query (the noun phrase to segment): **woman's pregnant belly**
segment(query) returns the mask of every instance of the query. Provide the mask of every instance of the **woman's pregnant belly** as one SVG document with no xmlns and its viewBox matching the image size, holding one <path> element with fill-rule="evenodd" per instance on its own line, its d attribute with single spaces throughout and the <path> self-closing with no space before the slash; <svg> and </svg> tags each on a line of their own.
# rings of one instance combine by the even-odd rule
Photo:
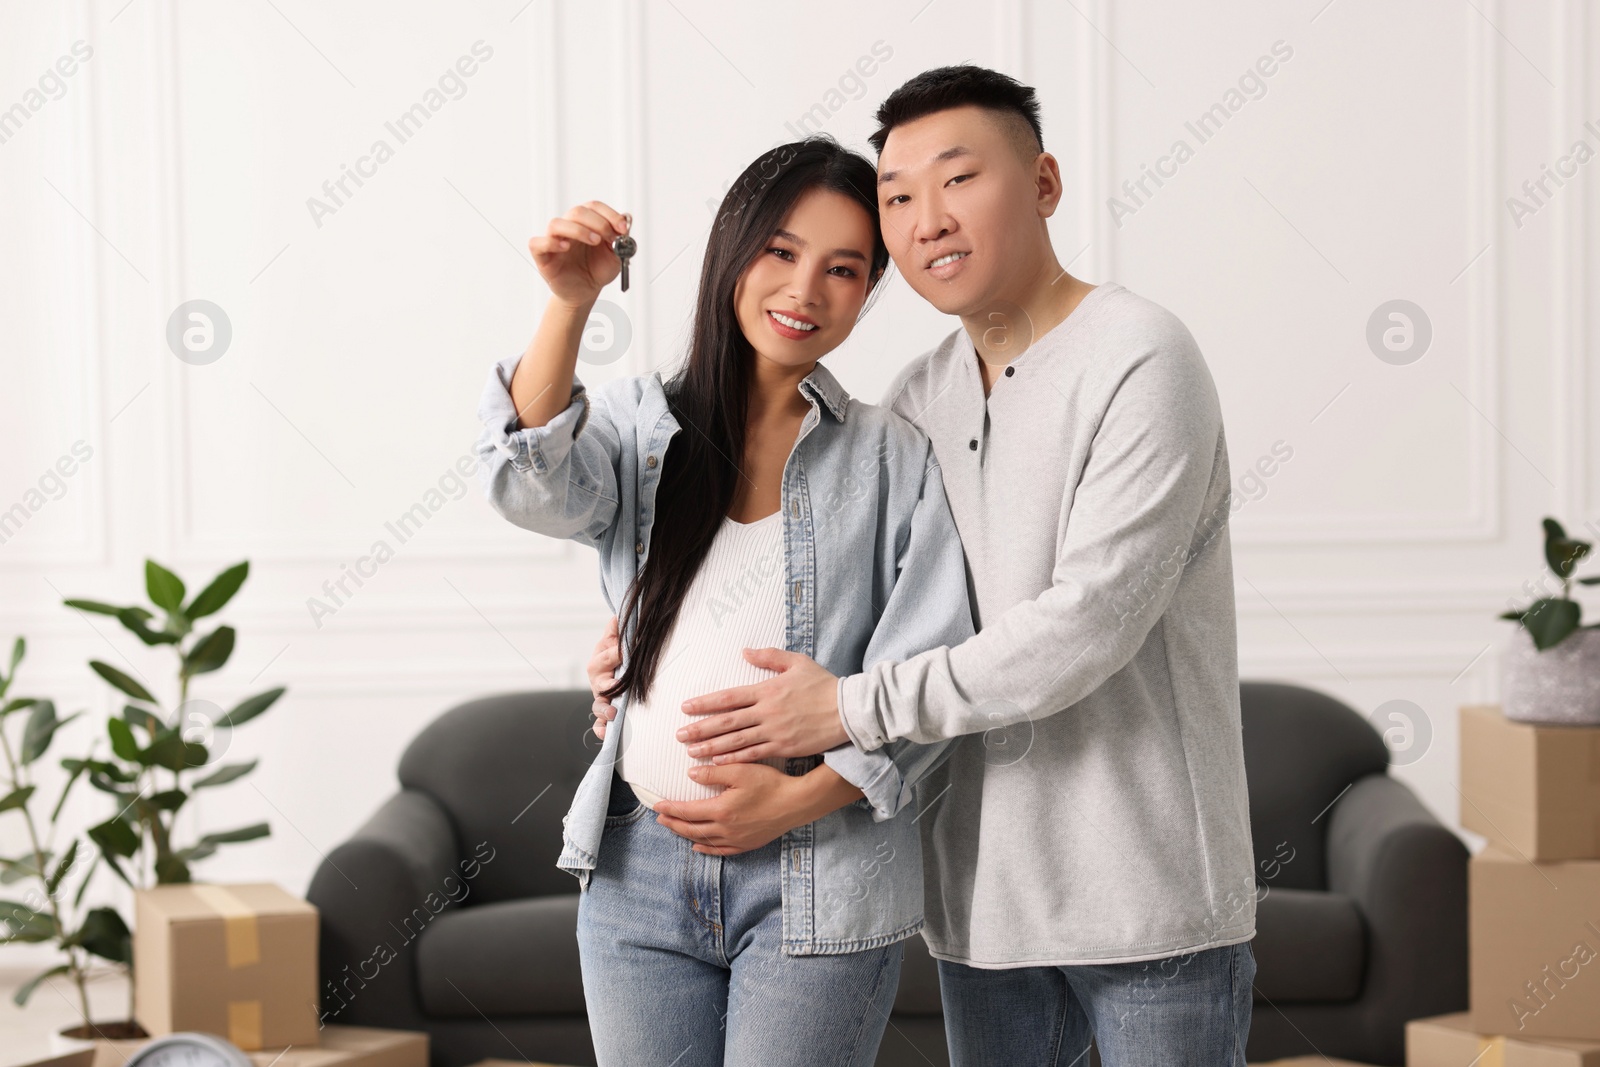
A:
<svg viewBox="0 0 1600 1067">
<path fill-rule="evenodd" d="M 662 800 L 695 800 L 716 797 L 724 787 L 696 783 L 687 773 L 691 766 L 711 764 L 710 758 L 689 756 L 686 745 L 675 737 L 677 730 L 699 717 L 684 713 L 680 705 L 689 698 L 717 690 L 756 683 L 775 673 L 748 663 L 742 653 L 744 648 L 784 647 L 783 557 L 782 530 L 778 512 L 750 524 L 740 524 L 725 518 L 705 561 L 691 583 L 663 652 L 655 679 L 645 699 L 629 702 L 622 715 L 617 771 L 648 807 Z M 781 756 L 759 761 L 782 770 L 787 761 Z"/>
</svg>

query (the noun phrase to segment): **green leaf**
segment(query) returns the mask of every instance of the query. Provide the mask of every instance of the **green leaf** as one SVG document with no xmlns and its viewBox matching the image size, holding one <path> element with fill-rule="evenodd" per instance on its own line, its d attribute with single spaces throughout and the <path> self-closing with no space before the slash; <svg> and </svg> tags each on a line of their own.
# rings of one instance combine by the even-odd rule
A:
<svg viewBox="0 0 1600 1067">
<path fill-rule="evenodd" d="M 72 943 L 81 945 L 92 954 L 117 963 L 132 964 L 130 930 L 118 912 L 110 907 L 94 908 L 86 915 L 82 927 L 69 939 Z"/>
<path fill-rule="evenodd" d="M 132 881 L 118 862 L 116 857 L 109 853 L 102 851 L 101 855 L 116 875 L 131 889 L 137 889 L 142 887 L 135 887 Z"/>
<path fill-rule="evenodd" d="M 225 765 L 220 767 L 213 773 L 191 783 L 191 789 L 196 789 L 219 786 L 240 778 L 254 769 L 257 765 L 258 760 L 252 760 L 247 763 Z"/>
<path fill-rule="evenodd" d="M 166 728 L 157 737 L 140 755 L 141 762 L 158 766 L 177 772 L 204 766 L 208 759 L 208 752 L 202 744 L 184 741 L 178 730 Z"/>
<path fill-rule="evenodd" d="M 67 606 L 84 611 L 113 616 L 118 616 L 124 609 L 120 607 L 95 601 L 80 599 L 67 599 L 63 603 Z"/>
<path fill-rule="evenodd" d="M 155 697 L 138 682 L 116 668 L 97 660 L 92 660 L 89 665 L 99 676 L 114 687 L 129 696 L 147 703 L 159 705 Z"/>
<path fill-rule="evenodd" d="M 38 701 L 25 729 L 20 759 L 23 764 L 30 764 L 44 754 L 59 729 L 84 713 L 76 712 L 63 719 L 56 719 L 53 701 Z"/>
<path fill-rule="evenodd" d="M 55 823 L 58 819 L 66 801 L 73 787 L 82 776 L 84 768 L 81 764 L 75 768 L 68 768 L 71 772 L 51 813 L 51 822 Z"/>
<path fill-rule="evenodd" d="M 84 878 L 81 882 L 73 904 L 74 908 L 80 907 L 86 891 L 93 878 L 93 874 L 101 858 L 98 853 L 91 862 L 89 869 Z"/>
<path fill-rule="evenodd" d="M 176 643 L 182 638 L 179 634 L 167 631 L 156 631 L 147 624 L 153 616 L 147 610 L 137 607 L 123 608 L 118 614 L 119 621 L 129 630 L 139 637 L 144 644 L 151 646 Z"/>
<path fill-rule="evenodd" d="M 121 719 L 130 726 L 144 730 L 146 734 L 152 737 L 160 731 L 165 725 L 161 719 L 148 709 L 129 704 L 124 706 Z"/>
<path fill-rule="evenodd" d="M 21 759 L 22 764 L 30 763 L 47 746 L 57 724 L 56 711 L 53 701 L 37 699 L 24 731 Z"/>
<path fill-rule="evenodd" d="M 140 747 L 127 722 L 121 719 L 108 719 L 107 729 L 111 742 L 112 751 L 119 759 L 144 763 L 149 762 L 143 759 Z"/>
<path fill-rule="evenodd" d="M 34 942 L 53 939 L 57 932 L 54 920 L 49 914 L 16 901 L 0 901 L 0 924 L 4 925 L 7 931 L 4 941 Z"/>
<path fill-rule="evenodd" d="M 36 975 L 18 988 L 13 995 L 12 1000 L 19 1007 L 24 1007 L 32 994 L 43 981 L 54 976 L 68 973 L 71 965 L 65 964 L 60 964 Z"/>
<path fill-rule="evenodd" d="M 147 593 L 151 602 L 169 613 L 179 614 L 186 591 L 184 584 L 175 574 L 153 561 L 147 559 L 145 568 Z"/>
<path fill-rule="evenodd" d="M 25 655 L 25 639 L 19 635 L 15 640 L 10 657 L 10 664 L 7 673 L 8 678 L 13 677 L 19 664 Z"/>
<path fill-rule="evenodd" d="M 200 593 L 190 603 L 183 613 L 190 619 L 196 619 L 213 614 L 227 604 L 239 589 L 248 576 L 249 564 L 246 560 L 223 571 Z"/>
<path fill-rule="evenodd" d="M 1577 581 L 1584 585 L 1595 585 L 1600 584 L 1600 576 L 1595 577 L 1581 578 Z"/>
<path fill-rule="evenodd" d="M 30 878 L 40 876 L 33 856 L 25 856 L 14 860 L 0 857 L 0 884 L 13 884 L 26 878 Z M 50 855 L 46 852 L 46 863 Z"/>
<path fill-rule="evenodd" d="M 53 896 L 56 892 L 62 879 L 70 870 L 75 859 L 79 846 L 79 839 L 74 839 L 66 852 L 56 865 L 55 869 L 46 881 L 46 895 Z"/>
<path fill-rule="evenodd" d="M 18 698 L 10 701 L 0 708 L 0 720 L 16 711 L 33 706 L 36 702 L 35 698 Z"/>
<path fill-rule="evenodd" d="M 131 857 L 136 854 L 140 841 L 139 834 L 120 817 L 114 817 L 89 828 L 88 833 L 90 837 L 109 858 L 116 856 Z"/>
<path fill-rule="evenodd" d="M 266 710 L 284 694 L 286 687 L 279 687 L 243 700 L 216 724 L 219 727 L 238 727 Z"/>
<path fill-rule="evenodd" d="M 1534 602 L 1525 613 L 1522 623 L 1529 632 L 1538 650 L 1543 651 L 1559 643 L 1572 633 L 1578 626 L 1581 610 L 1576 602 L 1561 598 L 1544 598 Z"/>
<path fill-rule="evenodd" d="M 205 843 L 178 850 L 176 855 L 187 861 L 195 861 L 209 857 L 217 851 L 217 846 L 213 843 Z"/>
<path fill-rule="evenodd" d="M 222 626 L 200 640 L 184 658 L 182 672 L 185 678 L 214 671 L 225 665 L 233 650 L 235 641 L 235 630 L 229 626 Z"/>
<path fill-rule="evenodd" d="M 201 844 L 216 844 L 246 841 L 270 836 L 270 825 L 263 822 L 227 832 L 209 833 L 202 836 L 200 840 Z"/>
<path fill-rule="evenodd" d="M 3 798 L 0 798 L 0 812 L 8 810 L 23 808 L 34 791 L 36 787 L 32 785 L 27 785 L 14 790 Z"/>
<path fill-rule="evenodd" d="M 158 858 L 154 866 L 158 883 L 162 884 L 185 883 L 192 881 L 191 873 L 186 862 L 177 853 Z"/>
<path fill-rule="evenodd" d="M 1590 551 L 1591 544 L 1568 537 L 1563 528 L 1556 520 L 1547 517 L 1542 523 L 1546 534 L 1545 555 L 1547 563 L 1557 576 L 1564 579 L 1570 576 L 1577 563 Z"/>
<path fill-rule="evenodd" d="M 168 811 L 176 811 L 183 805 L 188 798 L 188 793 L 181 789 L 170 789 L 150 795 L 144 802 L 153 808 Z"/>
</svg>

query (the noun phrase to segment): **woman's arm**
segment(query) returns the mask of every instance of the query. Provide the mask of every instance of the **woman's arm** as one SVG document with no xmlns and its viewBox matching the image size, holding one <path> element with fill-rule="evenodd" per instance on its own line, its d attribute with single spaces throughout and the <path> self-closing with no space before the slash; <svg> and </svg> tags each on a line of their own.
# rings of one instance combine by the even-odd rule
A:
<svg viewBox="0 0 1600 1067">
<path fill-rule="evenodd" d="M 631 220 L 602 202 L 591 201 L 550 222 L 546 234 L 529 239 L 530 253 L 551 294 L 545 314 L 518 367 L 510 387 L 522 428 L 543 426 L 568 406 L 565 388 L 573 379 L 585 324 L 602 288 L 619 274 L 621 261 L 611 250 L 611 240 L 627 232 Z"/>
<path fill-rule="evenodd" d="M 528 530 L 596 545 L 615 517 L 618 498 L 616 479 L 622 439 L 605 415 L 591 411 L 590 397 L 574 373 L 584 327 L 600 291 L 620 271 L 620 262 L 610 250 L 610 238 L 628 228 L 629 220 L 596 200 L 550 222 L 547 234 L 532 238 L 528 246 L 551 294 L 535 335 L 520 358 L 499 361 L 492 370 L 478 409 L 484 428 L 477 445 L 482 479 L 491 504 L 507 519 Z"/>
</svg>

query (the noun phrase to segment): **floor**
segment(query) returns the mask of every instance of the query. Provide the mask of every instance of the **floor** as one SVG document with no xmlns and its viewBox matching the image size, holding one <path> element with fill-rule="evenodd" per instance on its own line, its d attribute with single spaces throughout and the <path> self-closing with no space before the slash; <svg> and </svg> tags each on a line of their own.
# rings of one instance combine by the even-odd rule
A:
<svg viewBox="0 0 1600 1067">
<path fill-rule="evenodd" d="M 77 990 L 71 983 L 60 977 L 48 980 L 33 991 L 25 1007 L 18 1007 L 12 999 L 16 990 L 44 967 L 12 967 L 0 967 L 0 1067 L 8 1067 L 47 1055 L 50 1050 L 50 1034 L 81 1023 Z M 119 1020 L 127 1018 L 129 1003 L 128 984 L 119 971 L 108 967 L 91 972 L 88 990 L 95 1021 Z"/>
<path fill-rule="evenodd" d="M 15 990 L 31 978 L 36 970 L 0 967 L 0 1067 L 13 1067 L 45 1056 L 50 1052 L 49 1035 L 80 1022 L 76 989 L 62 978 L 48 980 L 35 990 L 26 1007 L 20 1008 L 11 1000 Z M 126 1018 L 128 1011 L 128 986 L 121 973 L 110 967 L 92 973 L 89 985 L 91 1008 L 97 1022 Z M 1314 1059 L 1280 1061 L 1271 1067 L 1297 1067 L 1302 1063 L 1328 1067 L 1329 1061 Z"/>
</svg>

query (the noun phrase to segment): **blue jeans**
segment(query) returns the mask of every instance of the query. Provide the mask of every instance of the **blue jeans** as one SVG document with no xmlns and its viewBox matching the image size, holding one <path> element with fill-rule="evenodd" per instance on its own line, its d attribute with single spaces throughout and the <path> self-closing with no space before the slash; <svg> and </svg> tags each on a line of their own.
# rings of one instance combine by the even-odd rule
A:
<svg viewBox="0 0 1600 1067">
<path fill-rule="evenodd" d="M 1090 1042 L 1096 1042 L 1103 1067 L 1245 1067 L 1245 1048 L 1250 1023 L 1255 962 L 1248 941 L 1157 960 L 1119 964 L 983 969 L 938 960 L 941 994 L 952 1067 L 985 1067 L 996 1063 L 1016 1067 L 1088 1067 Z"/>
<path fill-rule="evenodd" d="M 779 840 L 749 852 L 723 857 L 693 852 L 692 843 L 664 827 L 614 773 L 598 862 L 579 900 L 578 937 L 588 1019 L 600 1067 L 718 1067 L 750 1064 L 803 1067 L 869 1067 L 874 1062 L 899 982 L 903 943 L 845 954 L 790 956 L 783 955 Z"/>
</svg>

